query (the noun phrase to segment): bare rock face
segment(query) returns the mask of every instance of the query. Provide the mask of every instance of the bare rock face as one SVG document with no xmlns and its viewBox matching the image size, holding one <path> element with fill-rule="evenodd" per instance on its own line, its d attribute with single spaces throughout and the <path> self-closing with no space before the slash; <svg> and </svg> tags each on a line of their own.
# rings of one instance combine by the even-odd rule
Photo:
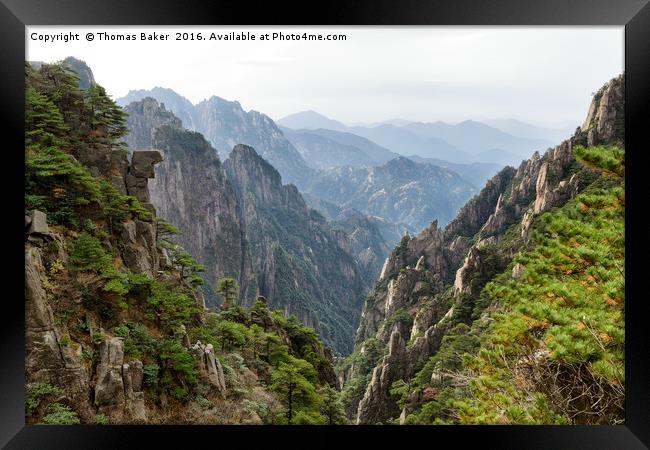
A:
<svg viewBox="0 0 650 450">
<path fill-rule="evenodd" d="M 137 151 L 133 152 L 131 163 L 129 171 L 133 176 L 140 178 L 155 178 L 154 165 L 162 161 L 162 157 L 159 151 L 150 151 Z"/>
<path fill-rule="evenodd" d="M 623 75 L 611 80 L 597 92 L 595 93 L 591 103 L 585 120 L 580 128 L 581 132 L 587 133 L 588 145 L 596 145 L 605 142 L 617 145 L 620 147 L 624 147 L 624 103 L 625 93 L 624 89 L 625 85 Z"/>
<path fill-rule="evenodd" d="M 406 364 L 406 353 L 405 344 L 398 330 L 394 331 L 390 337 L 388 354 L 383 358 L 381 362 L 373 371 L 372 378 L 362 399 L 359 404 L 356 424 L 377 423 L 388 419 L 397 415 L 400 411 L 395 402 L 388 398 L 390 394 L 388 392 L 392 383 L 396 380 L 402 378 L 404 375 Z"/>
<path fill-rule="evenodd" d="M 152 148 L 153 134 L 156 128 L 163 125 L 168 125 L 178 128 L 182 128 L 182 122 L 172 112 L 165 109 L 165 105 L 150 97 L 146 97 L 138 102 L 133 102 L 123 108 L 129 115 L 127 119 L 129 132 L 124 139 L 131 151 L 136 150 L 148 150 Z"/>
<path fill-rule="evenodd" d="M 81 348 L 64 344 L 62 332 L 54 325 L 54 318 L 52 310 L 48 303 L 47 296 L 42 282 L 48 278 L 43 264 L 41 249 L 27 242 L 25 249 L 25 326 L 26 348 L 25 368 L 27 379 L 31 382 L 45 382 L 64 388 L 69 401 L 82 418 L 89 418 L 91 414 L 91 409 L 88 401 L 89 377 L 80 354 Z"/>
<path fill-rule="evenodd" d="M 132 160 L 124 179 L 127 194 L 135 196 L 150 212 L 153 217 L 146 219 L 142 218 L 130 219 L 123 223 L 120 239 L 124 244 L 122 251 L 122 257 L 126 266 L 135 271 L 144 273 L 150 276 L 155 276 L 159 269 L 159 253 L 156 246 L 156 226 L 153 220 L 155 216 L 155 210 L 151 204 L 148 183 L 148 179 L 154 177 L 154 165 L 162 161 L 162 157 L 159 151 L 137 151 L 132 153 Z"/>
<path fill-rule="evenodd" d="M 41 211 L 34 210 L 30 212 L 30 213 L 27 219 L 29 225 L 27 233 L 30 234 L 42 234 L 46 235 L 49 234 L 49 231 L 47 223 L 46 214 Z"/>
<path fill-rule="evenodd" d="M 523 276 L 525 271 L 525 267 L 520 263 L 518 263 L 513 266 L 512 273 L 512 277 L 517 280 L 520 280 Z"/>
<path fill-rule="evenodd" d="M 126 177 L 126 186 L 128 194 L 137 198 L 141 203 L 146 204 L 150 203 L 150 196 L 148 186 L 148 178 L 155 178 L 154 165 L 162 161 L 162 155 L 157 151 L 133 151 L 132 158 Z"/>
<path fill-rule="evenodd" d="M 100 362 L 98 366 L 94 391 L 94 402 L 99 412 L 107 415 L 112 423 L 123 423 L 142 422 L 146 421 L 146 412 L 144 404 L 144 393 L 142 392 L 143 366 L 141 361 L 135 360 L 125 363 L 124 356 L 123 339 L 119 337 L 106 337 L 105 341 L 100 346 Z"/>
<path fill-rule="evenodd" d="M 154 130 L 152 143 L 164 156 L 164 161 L 155 167 L 156 177 L 150 181 L 151 200 L 162 217 L 184 232 L 173 239 L 189 252 L 202 264 L 206 266 L 205 280 L 213 286 L 219 278 L 229 277 L 237 279 L 240 289 L 240 301 L 245 304 L 253 301 L 257 291 L 253 278 L 251 264 L 247 249 L 234 190 L 227 178 L 217 153 L 200 134 L 169 126 L 164 126 Z M 216 299 L 208 299 L 210 306 L 216 306 Z"/>
<path fill-rule="evenodd" d="M 499 198 L 516 173 L 515 169 L 508 166 L 503 169 L 488 181 L 485 186 L 478 195 L 461 208 L 455 219 L 445 227 L 444 233 L 446 241 L 452 241 L 460 236 L 470 237 L 479 231 L 494 211 L 498 202 Z"/>
<path fill-rule="evenodd" d="M 202 371 L 207 377 L 212 385 L 216 387 L 223 397 L 225 397 L 226 391 L 226 385 L 222 366 L 218 358 L 216 358 L 212 344 L 203 344 L 199 341 L 197 341 L 192 348 L 193 353 L 200 363 L 200 367 Z"/>
</svg>

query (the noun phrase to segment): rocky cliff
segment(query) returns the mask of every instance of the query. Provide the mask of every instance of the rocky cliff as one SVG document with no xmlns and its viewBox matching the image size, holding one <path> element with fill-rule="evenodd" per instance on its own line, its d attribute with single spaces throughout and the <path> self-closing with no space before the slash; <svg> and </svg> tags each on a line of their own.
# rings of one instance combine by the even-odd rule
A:
<svg viewBox="0 0 650 450">
<path fill-rule="evenodd" d="M 149 181 L 160 174 L 173 182 L 181 151 L 212 168 L 204 181 L 232 198 L 232 205 L 218 195 L 219 207 L 233 207 L 227 216 L 234 215 L 235 193 L 227 185 L 216 154 L 200 135 L 181 129 L 176 121 L 157 127 L 154 135 L 140 128 L 129 138 L 147 140 L 163 150 L 125 150 L 120 142 L 126 130 L 122 113 L 98 85 L 91 86 L 86 94 L 79 87 L 79 79 L 71 75 L 65 66 L 44 64 L 35 69 L 27 66 L 26 120 L 25 229 L 26 423 L 67 424 L 202 423 L 327 423 L 320 409 L 322 391 L 330 397 L 336 384 L 331 353 L 318 339 L 314 331 L 277 311 L 270 311 L 265 298 L 259 297 L 249 309 L 236 305 L 223 307 L 220 314 L 208 313 L 199 288 L 201 267 L 190 254 L 167 242 L 170 228 L 150 201 L 156 196 L 149 189 Z M 299 403 L 286 395 L 284 384 L 298 380 L 304 394 Z M 223 210 L 202 204 L 214 226 L 224 226 Z M 150 118 L 161 117 L 154 104 L 144 104 L 138 111 Z M 198 211 L 188 208 L 191 220 Z M 164 165 L 159 173 L 153 167 Z M 181 193 L 187 186 L 176 186 Z"/>
<path fill-rule="evenodd" d="M 206 266 L 204 277 L 208 304 L 216 306 L 217 298 L 211 288 L 220 278 L 231 277 L 238 281 L 240 304 L 251 305 L 257 295 L 266 296 L 270 306 L 295 314 L 307 325 L 316 328 L 326 342 L 341 353 L 350 353 L 351 339 L 358 319 L 362 297 L 368 282 L 352 257 L 349 238 L 346 233 L 333 230 L 322 216 L 308 208 L 295 186 L 283 184 L 279 172 L 251 147 L 237 145 L 223 165 L 217 153 L 201 135 L 181 128 L 179 121 L 153 99 L 146 98 L 125 107 L 128 114 L 127 123 L 131 131 L 126 140 L 137 149 L 147 145 L 160 151 L 165 160 L 156 167 L 156 177 L 151 184 L 151 200 L 167 220 L 184 232 L 174 239 Z"/>
<path fill-rule="evenodd" d="M 422 367 L 423 362 L 436 355 L 444 338 L 453 329 L 456 334 L 460 323 L 471 323 L 484 285 L 506 269 L 515 254 L 526 247 L 538 217 L 545 212 L 565 204 L 592 183 L 599 176 L 590 167 L 577 163 L 572 150 L 576 145 L 615 144 L 621 146 L 624 139 L 620 125 L 623 117 L 623 78 L 619 77 L 606 84 L 594 97 L 585 124 L 571 137 L 542 155 L 536 153 L 516 169 L 507 167 L 491 179 L 477 196 L 466 204 L 442 231 L 435 221 L 416 237 L 406 236 L 386 260 L 379 278 L 366 301 L 357 335 L 355 351 L 349 361 L 341 367 L 348 394 L 348 410 L 358 423 L 384 423 L 397 420 L 402 410 L 402 419 L 412 411 L 412 404 L 423 405 L 422 392 L 398 404 L 399 396 L 394 389 L 397 381 L 407 388 L 399 392 L 409 392 L 408 386 Z M 360 361 L 367 361 L 368 346 L 381 349 L 373 369 L 359 370 Z M 521 266 L 513 267 L 513 273 L 520 278 Z"/>
<path fill-rule="evenodd" d="M 308 207 L 294 185 L 282 185 L 280 174 L 250 147 L 237 144 L 224 164 L 229 179 L 232 183 L 237 197 L 258 292 L 269 299 L 270 304 L 296 315 L 307 325 L 315 328 L 327 343 L 340 353 L 346 353 L 352 350 L 349 339 L 357 322 L 365 286 L 363 279 L 352 256 L 347 251 L 347 236 L 337 234 L 320 214 Z"/>
</svg>

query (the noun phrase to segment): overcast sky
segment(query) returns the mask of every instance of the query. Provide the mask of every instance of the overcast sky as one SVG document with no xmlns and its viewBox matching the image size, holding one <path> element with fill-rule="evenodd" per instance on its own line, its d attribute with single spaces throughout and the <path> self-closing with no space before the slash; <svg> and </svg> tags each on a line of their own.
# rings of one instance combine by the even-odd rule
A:
<svg viewBox="0 0 650 450">
<path fill-rule="evenodd" d="M 73 56 L 85 60 L 94 72 L 95 79 L 116 99 L 133 89 L 148 89 L 158 86 L 171 88 L 195 103 L 213 95 L 240 102 L 246 110 L 258 110 L 276 119 L 295 112 L 313 110 L 346 123 L 370 123 L 399 117 L 411 120 L 456 122 L 469 119 L 515 118 L 541 126 L 577 126 L 584 118 L 592 92 L 623 71 L 624 32 L 622 27 L 225 27 L 169 28 L 164 27 L 29 27 L 27 31 L 27 59 L 50 62 Z M 217 33 L 250 31 L 257 35 L 275 32 L 294 33 L 347 34 L 346 41 L 174 41 L 174 31 Z M 147 32 L 170 33 L 170 41 L 86 41 L 85 33 L 100 31 L 128 34 Z M 32 32 L 51 34 L 72 32 L 80 34 L 81 41 L 46 43 L 29 39 Z"/>
</svg>

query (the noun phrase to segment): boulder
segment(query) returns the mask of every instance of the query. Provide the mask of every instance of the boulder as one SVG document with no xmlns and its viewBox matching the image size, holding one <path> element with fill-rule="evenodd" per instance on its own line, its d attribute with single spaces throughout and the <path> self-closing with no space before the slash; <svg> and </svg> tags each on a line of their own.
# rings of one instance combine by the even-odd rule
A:
<svg viewBox="0 0 650 450">
<path fill-rule="evenodd" d="M 46 215 L 44 212 L 37 210 L 32 210 L 30 214 L 30 218 L 31 218 L 28 230 L 28 234 L 49 234 L 49 229 L 47 223 Z"/>
<path fill-rule="evenodd" d="M 516 263 L 513 267 L 512 272 L 512 276 L 513 278 L 518 280 L 522 278 L 524 273 L 524 266 L 520 263 Z"/>
<path fill-rule="evenodd" d="M 155 178 L 154 165 L 162 161 L 163 159 L 159 151 L 153 150 L 149 150 L 147 151 L 134 151 L 132 156 L 130 170 L 129 168 L 129 173 L 138 178 Z"/>
<path fill-rule="evenodd" d="M 212 344 L 203 344 L 198 340 L 192 348 L 194 355 L 199 361 L 199 365 L 201 370 L 207 377 L 212 385 L 216 387 L 223 397 L 225 397 L 226 391 L 226 384 L 222 366 L 219 360 L 216 356 Z"/>
</svg>

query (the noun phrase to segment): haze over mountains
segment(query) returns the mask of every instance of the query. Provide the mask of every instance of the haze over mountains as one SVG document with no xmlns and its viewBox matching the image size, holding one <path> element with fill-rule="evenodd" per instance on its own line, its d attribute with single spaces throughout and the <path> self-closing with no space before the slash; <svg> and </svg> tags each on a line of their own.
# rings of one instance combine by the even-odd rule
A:
<svg viewBox="0 0 650 450">
<path fill-rule="evenodd" d="M 202 133 L 223 160 L 227 158 L 233 146 L 240 143 L 251 146 L 280 173 L 283 182 L 296 185 L 309 205 L 319 210 L 327 219 L 334 220 L 342 211 L 353 210 L 380 221 L 383 238 L 388 245 L 394 245 L 405 230 L 418 231 L 435 219 L 442 225 L 447 223 L 464 203 L 471 198 L 486 181 L 505 165 L 517 165 L 537 150 L 542 151 L 556 143 L 559 131 L 541 128 L 515 120 L 495 120 L 488 124 L 470 120 L 456 124 L 415 122 L 399 118 L 376 124 L 350 126 L 314 111 L 303 111 L 275 121 L 261 112 L 244 110 L 239 103 L 214 96 L 195 104 L 171 89 L 157 87 L 150 90 L 133 90 L 115 102 L 122 106 L 150 97 L 161 103 L 179 119 L 185 128 Z"/>
<path fill-rule="evenodd" d="M 355 134 L 366 138 L 393 151 L 405 156 L 415 155 L 427 158 L 435 158 L 457 163 L 486 162 L 505 164 L 517 164 L 537 150 L 543 150 L 555 144 L 569 133 L 565 130 L 556 130 L 541 128 L 513 119 L 488 121 L 484 123 L 468 119 L 455 125 L 439 121 L 433 123 L 415 122 L 402 119 L 395 119 L 376 124 L 364 126 L 349 126 L 313 111 L 303 111 L 280 119 L 276 122 L 284 127 L 296 130 L 309 130 L 326 129 Z"/>
</svg>

